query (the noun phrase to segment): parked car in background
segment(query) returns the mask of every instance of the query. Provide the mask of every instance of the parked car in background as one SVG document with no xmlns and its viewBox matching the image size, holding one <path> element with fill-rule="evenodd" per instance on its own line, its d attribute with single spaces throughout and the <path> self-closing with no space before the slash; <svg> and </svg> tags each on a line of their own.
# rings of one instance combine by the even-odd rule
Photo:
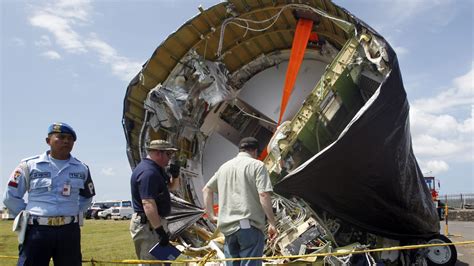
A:
<svg viewBox="0 0 474 266">
<path fill-rule="evenodd" d="M 112 210 L 113 209 L 109 208 L 108 209 L 101 211 L 98 212 L 98 217 L 102 219 L 111 219 L 112 213 L 111 214 Z"/>
<path fill-rule="evenodd" d="M 114 202 L 110 208 L 98 212 L 98 217 L 102 218 L 103 219 L 122 219 L 122 220 L 126 219 L 130 219 L 133 213 L 133 209 L 131 203 L 131 201 L 126 201 L 120 200 L 122 201 L 118 201 Z"/>
<path fill-rule="evenodd" d="M 86 212 L 84 217 L 87 219 L 90 219 L 94 218 L 95 219 L 99 219 L 99 212 L 103 211 L 113 206 L 115 206 L 119 204 L 120 200 L 110 200 L 108 201 L 98 201 L 94 202 L 91 206 Z"/>
<path fill-rule="evenodd" d="M 116 220 L 119 219 L 123 220 L 127 219 L 131 219 L 132 215 L 134 211 L 131 204 L 131 201 L 123 201 L 119 207 L 115 207 L 109 208 L 112 210 L 112 214 L 111 218 Z"/>
</svg>

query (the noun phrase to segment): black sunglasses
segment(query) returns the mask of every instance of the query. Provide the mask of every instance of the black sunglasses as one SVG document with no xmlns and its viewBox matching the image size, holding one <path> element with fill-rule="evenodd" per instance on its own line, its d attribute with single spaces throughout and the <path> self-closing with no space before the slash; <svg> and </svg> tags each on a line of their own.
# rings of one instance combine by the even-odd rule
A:
<svg viewBox="0 0 474 266">
<path fill-rule="evenodd" d="M 164 153 L 170 158 L 176 153 L 173 151 L 161 151 Z"/>
</svg>

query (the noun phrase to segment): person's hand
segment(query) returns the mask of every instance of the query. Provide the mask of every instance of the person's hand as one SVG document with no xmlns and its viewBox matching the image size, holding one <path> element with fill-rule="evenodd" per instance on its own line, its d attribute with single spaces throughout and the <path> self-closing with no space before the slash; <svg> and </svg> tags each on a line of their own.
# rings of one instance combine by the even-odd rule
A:
<svg viewBox="0 0 474 266">
<path fill-rule="evenodd" d="M 180 172 L 180 165 L 177 163 L 172 163 L 174 164 L 170 164 L 169 168 L 169 172 L 173 178 L 177 178 L 179 176 Z"/>
<path fill-rule="evenodd" d="M 269 240 L 272 241 L 277 237 L 278 233 L 278 232 L 275 226 L 271 224 L 269 224 L 268 230 Z"/>
<path fill-rule="evenodd" d="M 160 240 L 159 245 L 162 246 L 167 246 L 169 243 L 169 237 L 165 230 L 164 230 L 163 226 L 160 226 L 154 229 L 156 233 L 160 236 Z"/>
</svg>

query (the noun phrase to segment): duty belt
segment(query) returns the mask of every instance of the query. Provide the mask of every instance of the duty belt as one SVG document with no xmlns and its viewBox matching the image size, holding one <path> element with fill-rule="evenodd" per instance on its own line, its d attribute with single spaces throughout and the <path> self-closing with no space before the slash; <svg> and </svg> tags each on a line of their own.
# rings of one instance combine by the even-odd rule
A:
<svg viewBox="0 0 474 266">
<path fill-rule="evenodd" d="M 78 217 L 77 215 L 75 216 L 30 216 L 28 220 L 28 224 L 31 225 L 39 225 L 56 226 L 60 226 L 78 222 Z"/>
</svg>

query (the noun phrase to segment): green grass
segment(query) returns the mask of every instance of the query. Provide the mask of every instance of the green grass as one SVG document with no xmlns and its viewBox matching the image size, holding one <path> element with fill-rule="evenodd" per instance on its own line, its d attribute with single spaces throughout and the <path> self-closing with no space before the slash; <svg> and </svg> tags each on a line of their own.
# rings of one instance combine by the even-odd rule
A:
<svg viewBox="0 0 474 266">
<path fill-rule="evenodd" d="M 105 261 L 131 259 L 137 259 L 135 253 L 133 243 L 129 231 L 129 221 L 99 220 L 85 220 L 84 225 L 81 229 L 81 244 L 83 260 L 89 260 L 92 258 L 98 261 Z M 13 221 L 9 220 L 0 220 L 0 255 L 7 256 L 18 256 L 18 244 L 16 234 L 11 231 Z M 0 265 L 16 265 L 16 260 L 0 258 Z"/>
</svg>

